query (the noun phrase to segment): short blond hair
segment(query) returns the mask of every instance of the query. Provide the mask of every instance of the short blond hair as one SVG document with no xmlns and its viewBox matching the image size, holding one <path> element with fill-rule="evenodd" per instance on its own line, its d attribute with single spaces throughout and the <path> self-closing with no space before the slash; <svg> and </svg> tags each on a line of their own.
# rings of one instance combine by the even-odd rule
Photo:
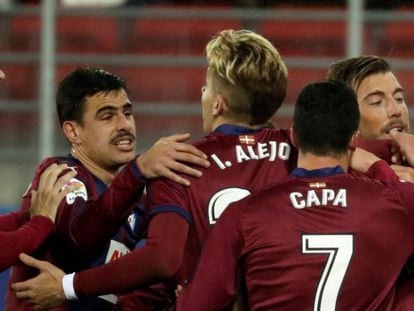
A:
<svg viewBox="0 0 414 311">
<path fill-rule="evenodd" d="M 206 53 L 209 70 L 219 81 L 219 85 L 227 97 L 231 112 L 235 117 L 248 118 L 249 125 L 260 125 L 266 123 L 280 107 L 286 95 L 288 71 L 276 48 L 264 37 L 250 30 L 225 30 L 218 33 L 206 46 Z"/>
</svg>

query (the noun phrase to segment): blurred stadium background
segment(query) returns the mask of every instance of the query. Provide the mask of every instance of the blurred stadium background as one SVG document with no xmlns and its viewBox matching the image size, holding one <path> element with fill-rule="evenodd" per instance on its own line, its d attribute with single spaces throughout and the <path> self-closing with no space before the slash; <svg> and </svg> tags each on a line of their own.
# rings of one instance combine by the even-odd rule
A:
<svg viewBox="0 0 414 311">
<path fill-rule="evenodd" d="M 289 71 L 288 96 L 274 121 L 279 128 L 289 126 L 293 110 L 293 104 L 299 90 L 306 84 L 323 78 L 330 63 L 341 58 L 366 54 L 374 54 L 385 57 L 390 61 L 406 92 L 406 100 L 410 109 L 411 120 L 414 120 L 414 89 L 410 89 L 414 76 L 414 1 L 366 1 L 362 0 L 326 1 L 258 1 L 254 0 L 224 1 L 197 1 L 57 0 L 27 1 L 0 0 L 0 67 L 8 76 L 0 86 L 0 214 L 17 208 L 22 194 L 28 185 L 39 160 L 49 155 L 68 153 L 69 148 L 61 133 L 55 116 L 54 95 L 56 86 L 63 76 L 76 67 L 85 65 L 101 67 L 124 77 L 130 86 L 130 98 L 135 104 L 139 151 L 144 150 L 161 136 L 179 132 L 190 132 L 196 138 L 202 136 L 199 98 L 205 70 L 204 46 L 218 30 L 248 28 L 263 34 L 276 46 L 288 65 Z M 3 303 L 4 289 L 0 289 L 0 309 Z M 6 278 L 7 272 L 0 275 Z"/>
</svg>

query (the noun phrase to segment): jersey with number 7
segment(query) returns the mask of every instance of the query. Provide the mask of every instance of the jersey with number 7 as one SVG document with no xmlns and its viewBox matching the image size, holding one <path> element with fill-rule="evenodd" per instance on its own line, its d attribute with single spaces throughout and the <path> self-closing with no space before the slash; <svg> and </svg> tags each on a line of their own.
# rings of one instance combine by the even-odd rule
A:
<svg viewBox="0 0 414 311">
<path fill-rule="evenodd" d="M 392 310 L 395 303 L 395 283 L 404 264 L 414 249 L 414 203 L 413 185 L 403 185 L 399 182 L 383 183 L 376 180 L 345 173 L 337 167 L 311 171 L 296 169 L 288 179 L 231 206 L 225 211 L 208 238 L 193 282 L 178 299 L 178 310 L 225 310 L 232 302 L 240 289 L 246 289 L 246 302 L 251 310 L 312 310 L 316 311 L 343 310 Z M 373 165 L 378 171 L 390 169 L 381 161 Z"/>
</svg>

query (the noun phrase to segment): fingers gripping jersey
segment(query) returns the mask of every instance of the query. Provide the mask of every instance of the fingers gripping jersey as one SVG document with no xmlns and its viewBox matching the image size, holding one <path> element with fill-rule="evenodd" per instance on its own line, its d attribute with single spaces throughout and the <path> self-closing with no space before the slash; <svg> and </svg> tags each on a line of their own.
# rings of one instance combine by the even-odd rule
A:
<svg viewBox="0 0 414 311">
<path fill-rule="evenodd" d="M 137 240 L 141 237 L 147 215 L 138 203 L 146 182 L 133 161 L 121 170 L 108 188 L 100 179 L 93 175 L 77 160 L 70 156 L 68 157 L 57 157 L 44 160 L 38 167 L 30 189 L 37 189 L 40 176 L 45 169 L 53 163 L 66 163 L 77 170 L 77 174 L 70 182 L 75 186 L 75 190 L 66 196 L 60 205 L 56 216 L 55 227 L 56 233 L 52 234 L 43 246 L 35 254 L 36 258 L 47 260 L 60 267 L 66 272 L 71 272 L 102 264 L 114 260 L 133 249 Z M 22 281 L 36 275 L 35 271 L 21 264 L 13 266 L 10 283 Z M 31 310 L 31 306 L 25 305 L 16 299 L 14 292 L 8 290 L 7 299 L 7 310 Z M 23 198 L 21 213 L 27 214 L 30 208 L 31 192 L 27 191 Z M 68 309 L 71 307 L 67 306 L 61 309 Z"/>
</svg>

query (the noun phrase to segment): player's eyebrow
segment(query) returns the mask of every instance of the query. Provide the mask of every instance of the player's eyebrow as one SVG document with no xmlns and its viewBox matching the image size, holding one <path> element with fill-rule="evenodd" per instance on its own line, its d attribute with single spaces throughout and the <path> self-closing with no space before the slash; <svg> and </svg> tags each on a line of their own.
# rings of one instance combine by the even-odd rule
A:
<svg viewBox="0 0 414 311">
<path fill-rule="evenodd" d="M 397 93 L 403 93 L 404 95 L 405 92 L 403 88 L 402 87 L 398 87 L 394 90 L 393 95 L 395 95 Z"/>
<path fill-rule="evenodd" d="M 364 96 L 363 100 L 365 100 L 369 98 L 371 96 L 376 96 L 374 95 L 380 96 L 384 96 L 385 94 L 385 92 L 380 90 L 376 90 L 374 91 L 369 93 L 365 96 Z M 404 89 L 402 87 L 398 87 L 393 91 L 392 95 L 395 95 L 397 93 L 404 93 Z"/>
<path fill-rule="evenodd" d="M 109 105 L 105 105 L 97 110 L 96 115 L 99 115 L 108 112 L 114 112 L 120 109 L 115 106 Z M 129 102 L 128 102 L 124 104 L 121 109 L 123 110 L 127 109 L 128 110 L 132 110 L 132 104 Z"/>
<path fill-rule="evenodd" d="M 374 90 L 376 91 L 371 92 L 364 96 L 363 100 L 365 100 L 372 96 L 378 95 L 379 96 L 383 96 L 386 94 L 383 91 L 379 90 Z"/>
<path fill-rule="evenodd" d="M 104 106 L 100 108 L 96 111 L 96 115 L 98 115 L 108 112 L 114 112 L 118 110 L 118 108 L 114 106 L 109 105 L 105 105 L 107 106 Z"/>
</svg>

